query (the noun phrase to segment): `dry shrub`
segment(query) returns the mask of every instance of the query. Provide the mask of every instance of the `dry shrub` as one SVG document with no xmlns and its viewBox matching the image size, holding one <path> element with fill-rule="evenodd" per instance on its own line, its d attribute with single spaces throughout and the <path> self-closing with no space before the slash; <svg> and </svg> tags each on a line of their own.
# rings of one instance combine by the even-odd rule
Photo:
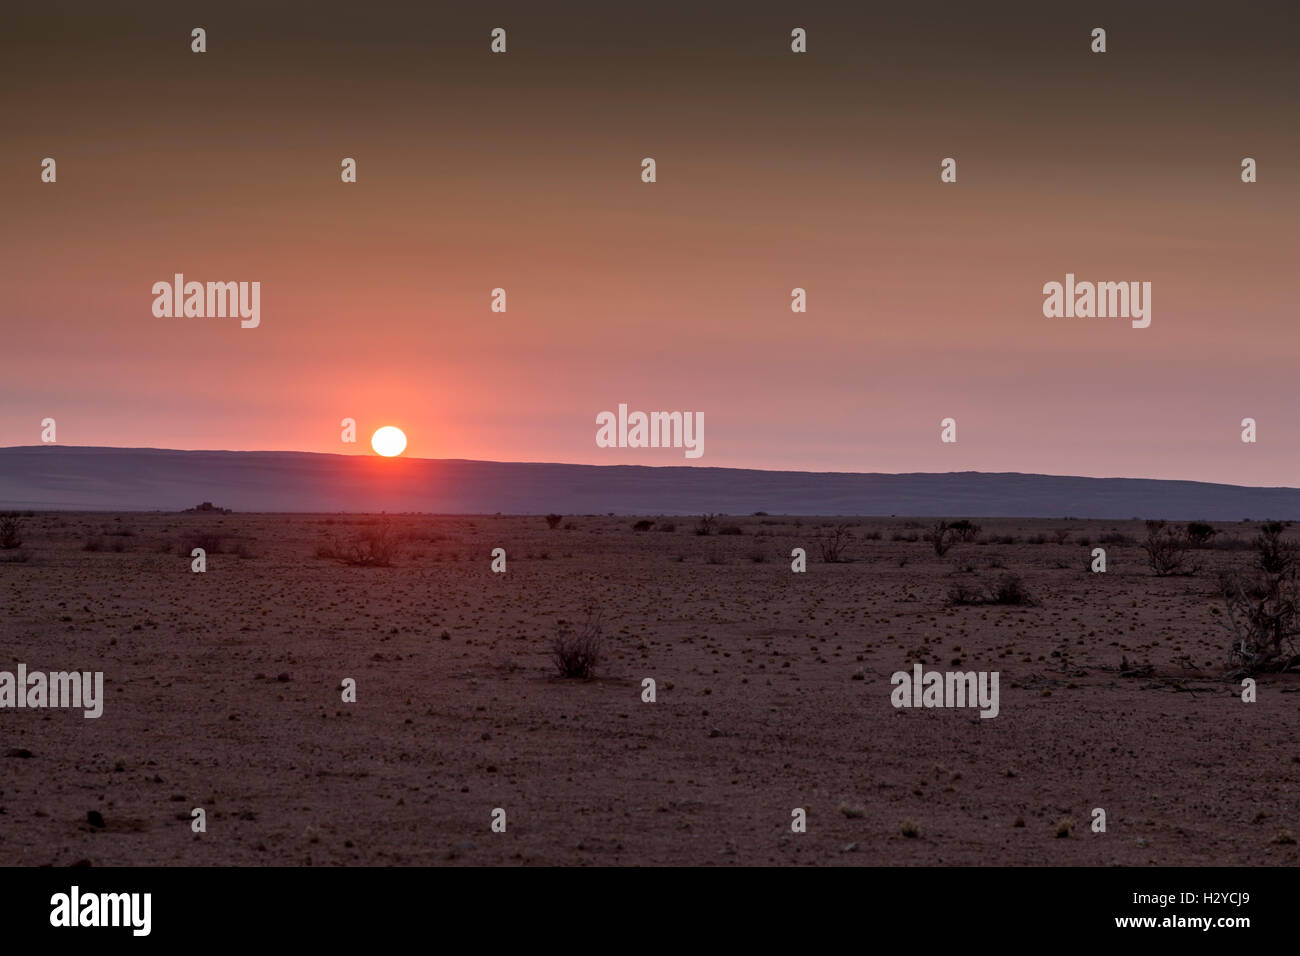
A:
<svg viewBox="0 0 1300 956">
<path fill-rule="evenodd" d="M 394 531 L 391 521 L 385 518 L 354 533 L 346 543 L 341 543 L 334 539 L 329 545 L 319 547 L 316 552 L 317 556 L 337 560 L 346 565 L 356 567 L 392 567 L 400 552 L 399 535 Z"/>
<path fill-rule="evenodd" d="M 1222 575 L 1220 581 L 1228 619 L 1223 625 L 1233 638 L 1229 651 L 1229 666 L 1233 668 L 1227 676 L 1232 679 L 1263 671 L 1281 671 L 1300 666 L 1295 640 L 1300 634 L 1300 586 L 1297 582 L 1297 548 L 1296 543 L 1282 538 L 1288 523 L 1268 522 L 1262 525 L 1255 541 L 1256 559 L 1254 567 L 1245 573 L 1229 572 Z"/>
<path fill-rule="evenodd" d="M 851 538 L 850 525 L 846 522 L 835 525 L 827 534 L 822 535 L 819 539 L 819 545 L 823 563 L 846 563 L 850 560 L 846 553 Z"/>
<path fill-rule="evenodd" d="M 981 532 L 981 526 L 966 519 L 959 519 L 951 523 L 948 527 L 954 534 L 959 541 L 968 543 L 976 540 Z"/>
<path fill-rule="evenodd" d="M 0 550 L 15 550 L 21 547 L 23 542 L 22 531 L 22 518 L 16 513 L 8 513 L 0 514 Z"/>
<path fill-rule="evenodd" d="M 558 621 L 551 643 L 551 656 L 561 677 L 568 678 L 590 679 L 603 657 L 604 641 L 600 610 L 590 605 L 586 610 L 583 622 L 576 626 L 562 619 Z"/>
<path fill-rule="evenodd" d="M 939 520 L 923 538 L 931 543 L 937 556 L 943 557 L 961 536 L 962 532 L 946 521 Z"/>
<path fill-rule="evenodd" d="M 1149 521 L 1145 522 L 1148 533 L 1146 541 L 1142 545 L 1142 549 L 1146 552 L 1149 564 L 1157 576 L 1191 575 L 1196 573 L 1198 566 L 1190 560 L 1189 552 L 1191 544 L 1186 532 L 1169 525 L 1164 521 Z"/>
<path fill-rule="evenodd" d="M 988 603 L 1002 605 L 1031 606 L 1036 603 L 1032 596 L 1027 589 L 1019 575 L 1007 573 L 1000 576 L 990 589 Z"/>
<path fill-rule="evenodd" d="M 950 605 L 992 605 L 1033 606 L 1037 603 L 1025 586 L 1019 575 L 1008 573 L 999 576 L 994 583 L 982 590 L 973 586 L 959 583 L 950 588 L 948 598 Z"/>
<path fill-rule="evenodd" d="M 985 594 L 980 588 L 962 583 L 958 583 L 951 587 L 948 594 L 948 600 L 951 605 L 958 606 L 970 606 L 985 603 Z"/>
</svg>

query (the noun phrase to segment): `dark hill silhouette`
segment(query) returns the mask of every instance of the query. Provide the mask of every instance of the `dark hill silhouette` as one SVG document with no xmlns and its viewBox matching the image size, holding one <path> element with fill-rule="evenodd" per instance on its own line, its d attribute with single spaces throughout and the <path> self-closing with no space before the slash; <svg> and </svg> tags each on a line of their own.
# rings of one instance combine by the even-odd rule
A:
<svg viewBox="0 0 1300 956">
<path fill-rule="evenodd" d="M 977 472 L 896 474 L 821 473 L 700 467 L 603 466 L 430 459 L 380 459 L 372 456 L 284 452 L 191 451 L 48 445 L 0 448 L 0 508 L 28 510 L 185 510 L 198 501 L 212 501 L 238 512 L 392 512 L 546 514 L 696 514 L 706 512 L 745 514 L 864 515 L 1208 519 L 1300 519 L 1300 489 L 1263 488 L 1174 480 L 1077 477 Z"/>
</svg>

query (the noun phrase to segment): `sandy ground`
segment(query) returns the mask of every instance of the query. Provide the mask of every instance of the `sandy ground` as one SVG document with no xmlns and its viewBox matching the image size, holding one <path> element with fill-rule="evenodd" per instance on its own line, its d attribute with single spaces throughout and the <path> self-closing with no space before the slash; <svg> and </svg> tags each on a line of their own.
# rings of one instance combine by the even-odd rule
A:
<svg viewBox="0 0 1300 956">
<path fill-rule="evenodd" d="M 675 518 L 675 531 L 633 531 L 633 518 L 571 516 L 554 531 L 539 517 L 394 517 L 404 548 L 393 568 L 354 568 L 317 554 L 381 520 L 359 516 L 43 514 L 26 518 L 25 562 L 0 551 L 0 670 L 103 670 L 107 703 L 98 721 L 69 710 L 0 710 L 0 865 L 418 864 L 1295 864 L 1300 854 L 1280 831 L 1300 832 L 1300 679 L 1262 678 L 1254 705 L 1216 677 L 1225 670 L 1227 635 L 1218 625 L 1215 569 L 1247 565 L 1248 550 L 1199 550 L 1205 568 L 1193 577 L 1154 577 L 1136 544 L 1107 544 L 1108 572 L 1090 573 L 1091 549 L 1103 534 L 1143 535 L 1141 522 L 981 520 L 984 536 L 1015 536 L 1015 543 L 960 543 L 941 559 L 920 536 L 927 521 L 857 518 L 847 564 L 823 564 L 816 542 L 828 519 L 740 517 L 741 534 L 696 536 L 694 519 Z M 958 709 L 894 709 L 889 675 L 918 661 L 936 669 L 999 671 L 999 717 Z M 557 619 L 578 620 L 589 601 L 601 608 L 609 656 L 592 681 L 558 678 L 547 652 Z M 1033 607 L 948 606 L 952 585 L 991 581 L 1006 570 L 1020 574 L 1038 603 Z M 200 575 L 181 550 L 197 531 L 223 539 Z M 1155 667 L 1151 677 L 1120 677 L 1123 658 Z M 807 573 L 791 573 L 790 550 L 808 548 Z M 807 833 L 791 833 L 792 808 L 807 809 Z M 1107 832 L 1090 832 L 1093 807 L 1106 809 Z M 207 833 L 191 832 L 192 808 L 206 809 Z M 507 573 L 490 572 L 495 547 L 507 550 Z M 357 703 L 341 701 L 342 679 L 356 679 Z M 1251 537 L 1251 525 L 1222 524 L 1223 536 Z M 644 677 L 657 681 L 657 702 L 641 702 Z M 493 808 L 506 810 L 506 833 L 490 831 Z M 1068 837 L 1057 836 L 1063 817 L 1077 821 Z"/>
</svg>

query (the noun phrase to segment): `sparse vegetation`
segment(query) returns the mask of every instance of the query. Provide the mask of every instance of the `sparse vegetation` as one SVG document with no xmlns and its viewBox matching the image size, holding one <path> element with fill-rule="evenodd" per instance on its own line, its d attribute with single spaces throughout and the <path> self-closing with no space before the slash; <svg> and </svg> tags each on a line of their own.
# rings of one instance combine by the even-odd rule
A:
<svg viewBox="0 0 1300 956">
<path fill-rule="evenodd" d="M 717 516 L 713 514 L 706 514 L 699 517 L 695 530 L 695 534 L 699 536 L 706 536 L 710 535 L 714 532 L 717 522 Z"/>
<path fill-rule="evenodd" d="M 1148 563 L 1157 576 L 1192 575 L 1198 570 L 1198 566 L 1192 562 L 1188 553 L 1190 546 L 1186 531 L 1178 529 L 1161 520 L 1148 520 L 1146 524 L 1148 535 L 1141 548 L 1147 553 Z"/>
<path fill-rule="evenodd" d="M 1247 572 L 1228 572 L 1221 576 L 1220 581 L 1228 619 L 1222 624 L 1232 637 L 1229 653 L 1230 679 L 1265 671 L 1284 671 L 1300 666 L 1295 640 L 1300 633 L 1300 590 L 1297 586 L 1297 544 L 1282 537 L 1289 523 L 1269 521 L 1261 526 L 1255 542 L 1256 558 L 1254 567 Z"/>
<path fill-rule="evenodd" d="M 603 658 L 604 642 L 601 612 L 592 605 L 586 609 L 583 622 L 576 626 L 562 619 L 557 622 L 551 645 L 552 658 L 561 677 L 567 678 L 590 679 Z"/>
<path fill-rule="evenodd" d="M 949 588 L 948 599 L 949 604 L 956 606 L 970 606 L 985 603 L 985 596 L 983 590 L 976 586 L 964 583 L 958 583 Z"/>
<path fill-rule="evenodd" d="M 475 788 L 515 777 L 557 806 L 593 806 L 592 833 L 631 810 L 648 860 L 676 854 L 687 863 L 726 861 L 761 865 L 789 826 L 773 820 L 768 841 L 682 841 L 668 827 L 674 787 L 714 808 L 737 801 L 737 779 L 773 807 L 805 806 L 826 861 L 872 861 L 888 850 L 916 861 L 989 859 L 1003 863 L 1092 858 L 1089 808 L 1103 803 L 1112 817 L 1108 861 L 1139 865 L 1154 856 L 1179 865 L 1203 860 L 1205 828 L 1183 827 L 1184 801 L 1150 801 L 1132 834 L 1106 800 L 1126 787 L 1139 763 L 1161 781 L 1187 778 L 1223 761 L 1151 729 L 1167 724 L 1194 743 L 1197 712 L 1238 712 L 1242 676 L 1257 676 L 1261 712 L 1243 704 L 1239 738 L 1259 745 L 1226 748 L 1250 778 L 1282 781 L 1300 762 L 1285 750 L 1300 728 L 1300 624 L 1300 524 L 1238 523 L 1207 507 L 1215 534 L 1199 535 L 1186 512 L 1169 520 L 1188 541 L 1199 576 L 1152 579 L 1142 521 L 1053 518 L 972 517 L 988 527 L 973 539 L 950 517 L 951 557 L 934 557 L 927 535 L 939 515 L 906 532 L 900 514 L 782 516 L 716 515 L 710 541 L 691 542 L 704 500 L 684 499 L 630 513 L 565 516 L 552 528 L 534 515 L 392 514 L 391 533 L 402 547 L 391 570 L 352 567 L 338 541 L 381 530 L 374 515 L 49 512 L 23 515 L 24 547 L 0 551 L 0 575 L 16 640 L 11 656 L 44 667 L 93 666 L 96 654 L 116 660 L 123 738 L 154 740 L 157 754 L 126 746 L 90 754 L 92 769 L 154 787 L 171 816 L 207 800 L 177 768 L 194 756 L 183 734 L 149 735 L 159 693 L 172 698 L 206 674 L 201 703 L 211 698 L 210 763 L 239 765 L 252 741 L 278 741 L 284 702 L 314 694 L 301 714 L 349 753 L 381 747 L 394 761 L 450 716 L 468 720 L 460 745 L 442 750 L 444 776 Z M 793 705 L 816 727 L 835 727 L 856 699 L 887 700 L 891 672 L 929 670 L 1000 672 L 1005 717 L 1019 700 L 1043 720 L 982 721 L 975 710 L 879 710 L 872 725 L 880 758 L 905 767 L 883 787 L 851 775 L 828 776 L 816 794 L 786 798 L 789 748 L 750 744 L 791 734 L 778 709 Z M 1217 841 L 1220 863 L 1245 864 L 1267 849 L 1283 865 L 1297 853 L 1298 823 L 1250 789 L 1223 784 L 1210 794 L 1233 841 Z M 42 802 L 42 774 L 11 775 L 0 805 L 47 808 L 64 836 L 95 806 L 122 835 L 140 814 L 93 793 L 80 803 Z M 1069 716 L 1078 712 L 1104 722 L 1102 752 L 1117 744 L 1124 758 L 1090 763 L 1090 795 L 1064 791 L 1039 769 L 1071 759 Z M 616 775 L 583 773 L 575 760 L 619 754 L 601 740 L 623 746 L 661 745 L 644 769 L 676 783 L 629 809 Z M 266 759 L 271 785 L 218 804 L 286 826 L 273 798 L 303 782 L 302 760 Z M 349 856 L 331 816 L 316 814 L 324 857 L 378 865 L 406 858 L 398 831 L 376 847 L 358 837 Z M 12 743 L 35 751 L 0 763 L 77 779 L 79 752 L 38 733 Z M 375 673 L 412 671 L 398 717 L 373 706 Z M 560 835 L 553 854 L 562 863 L 593 859 L 590 835 Z M 371 818 L 395 802 L 368 786 L 363 765 L 347 788 L 374 801 L 353 808 Z M 291 862 L 313 847 L 287 830 L 265 858 Z M 983 822 L 960 847 L 949 846 L 949 809 Z M 1106 549 L 1107 573 L 1090 573 L 1092 543 L 1108 531 L 1129 545 Z M 808 751 L 809 767 L 836 760 L 848 738 L 841 732 Z M 95 848 L 50 856 L 37 833 L 25 846 L 36 860 L 100 859 Z M 176 554 L 181 542 L 212 547 L 205 576 Z M 971 739 L 1001 727 L 989 761 L 965 760 Z M 461 703 L 452 709 L 415 685 L 430 675 Z M 361 706 L 338 702 L 343 674 L 360 681 Z M 492 575 L 490 551 L 499 544 L 509 550 L 510 574 Z M 638 703 L 646 676 L 653 677 L 659 704 Z M 653 740 L 631 731 L 654 715 Z M 727 522 L 743 527 L 745 542 L 724 536 Z M 938 506 L 960 515 L 974 510 L 956 502 Z M 1024 539 L 1041 531 L 1049 542 L 1029 547 Z M 39 648 L 70 649 L 66 662 Z M 613 860 L 613 838 L 595 848 Z M 226 656 L 239 666 L 212 670 Z"/>
<path fill-rule="evenodd" d="M 963 583 L 954 584 L 949 590 L 948 599 L 949 603 L 956 606 L 987 605 L 1031 606 L 1037 604 L 1018 574 L 1008 573 L 1001 574 L 992 584 L 982 589 L 976 586 Z"/>
<path fill-rule="evenodd" d="M 1033 606 L 1036 602 L 1027 589 L 1019 575 L 1011 573 L 1003 573 L 996 581 L 990 590 L 990 597 L 988 603 L 1002 605 Z"/>
<path fill-rule="evenodd" d="M 316 557 L 336 560 L 347 565 L 357 567 L 392 567 L 400 553 L 400 542 L 390 520 L 386 518 L 356 532 L 346 543 L 340 544 L 335 538 L 330 544 L 317 547 Z"/>
<path fill-rule="evenodd" d="M 925 534 L 924 539 L 931 543 L 937 556 L 943 557 L 957 541 L 962 538 L 963 532 L 959 530 L 953 525 L 944 520 L 940 520 L 931 526 L 930 531 Z M 969 527 L 969 522 L 964 523 Z"/>
<path fill-rule="evenodd" d="M 0 550 L 15 550 L 21 548 L 23 541 L 23 534 L 22 519 L 16 512 L 0 514 Z"/>
<path fill-rule="evenodd" d="M 1212 539 L 1218 534 L 1217 530 L 1207 522 L 1193 521 L 1186 524 L 1186 536 L 1190 545 L 1194 547 L 1203 547 L 1209 545 Z"/>
<path fill-rule="evenodd" d="M 846 552 L 851 539 L 850 525 L 846 522 L 840 522 L 819 538 L 819 545 L 822 559 L 824 563 L 847 563 L 849 559 Z"/>
</svg>

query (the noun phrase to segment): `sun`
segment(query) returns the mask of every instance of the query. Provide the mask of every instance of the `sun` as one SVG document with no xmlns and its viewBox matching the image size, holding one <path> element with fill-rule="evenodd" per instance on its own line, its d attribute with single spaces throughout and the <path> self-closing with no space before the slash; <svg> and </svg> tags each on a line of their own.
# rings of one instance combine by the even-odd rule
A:
<svg viewBox="0 0 1300 956">
<path fill-rule="evenodd" d="M 407 446 L 407 440 L 405 435 L 399 428 L 392 426 L 384 426 L 375 431 L 371 440 L 372 447 L 377 454 L 386 457 L 393 457 L 401 454 Z"/>
</svg>

